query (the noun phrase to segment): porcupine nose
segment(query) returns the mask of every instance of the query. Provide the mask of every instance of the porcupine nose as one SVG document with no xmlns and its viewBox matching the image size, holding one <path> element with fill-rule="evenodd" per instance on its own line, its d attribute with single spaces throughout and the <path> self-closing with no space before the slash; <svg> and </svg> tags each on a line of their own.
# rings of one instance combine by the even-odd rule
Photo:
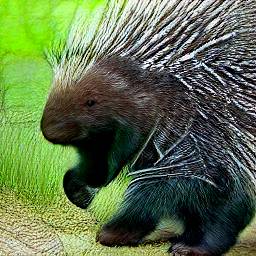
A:
<svg viewBox="0 0 256 256">
<path fill-rule="evenodd" d="M 44 113 L 41 120 L 41 130 L 43 134 L 44 137 L 49 141 L 55 144 L 68 144 L 79 135 L 79 126 L 76 122 L 75 120 L 72 120 L 66 117 L 62 117 L 51 115 L 46 114 L 48 113 Z"/>
</svg>

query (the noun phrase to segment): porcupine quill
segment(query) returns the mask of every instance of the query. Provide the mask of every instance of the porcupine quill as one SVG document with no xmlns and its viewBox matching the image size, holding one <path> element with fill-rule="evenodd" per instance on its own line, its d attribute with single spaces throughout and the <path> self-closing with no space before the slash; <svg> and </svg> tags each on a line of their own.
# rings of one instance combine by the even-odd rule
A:
<svg viewBox="0 0 256 256">
<path fill-rule="evenodd" d="M 256 55 L 255 50 L 256 36 L 253 14 L 256 6 L 255 1 L 241 1 L 235 0 L 225 1 L 201 1 L 127 1 L 109 1 L 103 15 L 94 31 L 89 26 L 79 15 L 70 32 L 69 37 L 60 56 L 52 55 L 51 60 L 55 72 L 55 84 L 62 86 L 68 86 L 81 79 L 91 63 L 100 58 L 116 54 L 139 61 L 144 69 L 167 70 L 186 86 L 196 108 L 198 114 L 186 133 L 188 138 L 196 142 L 198 152 L 204 151 L 203 157 L 196 153 L 197 160 L 192 162 L 203 161 L 202 158 L 208 158 L 207 155 L 226 164 L 232 175 L 235 175 L 234 169 L 244 174 L 245 179 L 255 180 L 255 137 L 256 131 L 253 125 L 256 120 L 255 105 L 255 65 Z M 161 148 L 161 142 L 156 137 L 153 142 L 163 155 L 158 162 L 148 169 L 157 173 L 157 167 L 166 166 L 165 160 L 170 164 Z M 187 172 L 184 162 L 184 175 L 189 175 L 194 173 Z M 168 123 L 168 118 L 161 121 Z M 138 171 L 133 174 L 139 175 Z"/>
</svg>

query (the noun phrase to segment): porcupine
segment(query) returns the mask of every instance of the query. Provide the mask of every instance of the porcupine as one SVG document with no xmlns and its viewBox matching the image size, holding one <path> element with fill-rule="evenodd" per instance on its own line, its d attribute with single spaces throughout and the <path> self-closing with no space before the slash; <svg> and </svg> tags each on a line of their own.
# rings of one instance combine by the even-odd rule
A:
<svg viewBox="0 0 256 256">
<path fill-rule="evenodd" d="M 169 251 L 177 255 L 222 255 L 234 245 L 240 232 L 248 225 L 254 216 L 256 183 L 255 167 L 256 101 L 255 89 L 256 75 L 256 0 L 245 0 L 141 1 L 109 1 L 96 28 L 90 28 L 80 14 L 72 26 L 66 43 L 61 51 L 54 51 L 48 56 L 54 71 L 53 86 L 44 110 L 41 126 L 45 138 L 54 143 L 75 146 L 80 156 L 80 162 L 65 174 L 63 184 L 66 195 L 73 203 L 82 208 L 86 208 L 99 188 L 110 183 L 127 164 L 132 178 L 119 209 L 98 234 L 97 239 L 103 245 L 136 245 L 152 232 L 163 218 L 171 218 L 180 221 L 184 227 L 183 233 L 169 239 L 173 243 Z"/>
</svg>

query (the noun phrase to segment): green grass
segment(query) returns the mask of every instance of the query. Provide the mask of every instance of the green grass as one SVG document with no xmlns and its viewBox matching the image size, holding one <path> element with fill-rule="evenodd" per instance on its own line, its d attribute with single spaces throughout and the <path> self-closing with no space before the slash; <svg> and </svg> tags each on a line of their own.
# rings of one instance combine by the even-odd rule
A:
<svg viewBox="0 0 256 256">
<path fill-rule="evenodd" d="M 2 152 L 1 171 L 1 186 L 6 186 L 17 192 L 25 195 L 35 203 L 48 203 L 51 201 L 55 201 L 62 192 L 61 183 L 61 178 L 70 162 L 74 162 L 74 153 L 70 150 L 58 147 L 54 147 L 45 143 L 38 129 L 34 129 L 23 124 L 19 124 L 17 125 L 6 125 L 1 128 L 1 137 L 2 135 L 0 150 Z"/>
</svg>

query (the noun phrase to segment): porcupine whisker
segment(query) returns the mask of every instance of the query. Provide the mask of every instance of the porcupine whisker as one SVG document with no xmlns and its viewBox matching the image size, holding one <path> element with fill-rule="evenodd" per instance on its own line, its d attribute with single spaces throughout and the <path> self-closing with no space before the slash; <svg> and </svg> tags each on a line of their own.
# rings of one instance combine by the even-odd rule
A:
<svg viewBox="0 0 256 256">
<path fill-rule="evenodd" d="M 150 177 L 156 175 L 163 175 L 162 177 L 168 176 L 169 175 L 174 176 L 180 173 L 176 172 L 167 172 L 163 170 L 164 171 L 158 171 L 157 173 L 155 172 L 140 174 L 134 176 L 133 180 L 137 178 L 145 178 Z M 188 169 L 187 170 L 183 170 L 182 168 L 182 172 L 180 174 L 188 176 L 190 175 L 194 175 L 194 173 Z M 173 170 L 171 171 L 176 171 L 174 170 Z M 180 169 L 179 171 L 181 171 Z"/>
<path fill-rule="evenodd" d="M 158 174 L 166 174 L 166 175 L 170 174 L 170 172 L 166 172 L 166 170 L 173 172 L 174 171 L 172 167 L 168 166 L 164 168 L 160 168 L 157 170 L 148 168 L 145 172 L 145 170 L 139 170 L 134 172 L 136 173 L 132 173 L 130 174 L 129 172 L 129 176 L 141 176 L 139 177 L 144 176 Z M 186 173 L 184 172 L 183 174 L 192 173 L 194 173 L 190 170 L 188 168 Z M 184 171 L 184 169 L 181 170 Z M 174 172 L 173 174 L 175 174 Z"/>
<path fill-rule="evenodd" d="M 161 162 L 164 158 L 165 157 L 167 157 L 168 153 L 169 155 L 171 151 L 175 148 L 176 152 L 175 150 L 175 156 L 170 155 L 170 161 L 171 163 L 179 161 L 185 161 L 183 160 L 190 158 L 188 157 L 192 157 L 196 152 L 194 148 L 191 152 L 190 149 L 190 148 L 188 145 L 185 149 L 184 145 L 182 148 L 173 147 L 170 151 L 168 150 L 169 151 L 161 160 Z M 157 164 L 159 160 L 155 163 L 154 164 L 155 167 L 156 165 Z M 180 154 L 181 153 L 183 154 Z"/>
<path fill-rule="evenodd" d="M 198 152 L 194 149 L 191 151 L 190 152 L 190 147 L 185 148 L 184 145 L 183 147 L 177 148 L 175 152 L 175 155 L 171 155 L 170 157 L 172 161 L 173 162 L 182 161 L 186 161 L 186 159 L 190 159 L 189 158 L 194 156 L 195 158 L 195 154 Z"/>
<path fill-rule="evenodd" d="M 162 158 L 161 156 L 154 164 L 155 165 L 159 163 L 164 157 L 176 147 L 184 140 L 189 133 L 188 131 L 187 133 L 183 133 L 185 134 L 179 138 L 176 143 L 175 143 L 167 150 L 162 154 Z"/>
<path fill-rule="evenodd" d="M 145 180 L 149 179 L 160 178 L 168 177 L 168 178 L 172 177 L 176 178 L 177 177 L 185 177 L 185 175 L 182 171 L 182 173 L 166 174 L 156 174 L 148 176 L 138 177 L 134 178 L 131 182 L 130 184 L 132 184 L 141 180 Z"/>
<path fill-rule="evenodd" d="M 189 130 L 193 122 L 193 118 L 191 118 L 188 122 L 188 124 L 186 128 L 186 130 L 174 144 L 167 150 L 163 153 L 162 152 L 160 157 L 159 155 L 159 159 L 153 164 L 155 165 L 157 164 L 167 155 L 175 148 L 181 143 L 183 142 L 185 138 L 189 135 Z M 156 150 L 158 151 L 157 147 Z M 157 145 L 155 144 L 154 144 L 155 146 Z"/>
<path fill-rule="evenodd" d="M 213 186 L 216 188 L 218 188 L 218 185 L 214 182 L 211 180 L 206 178 L 205 176 L 191 175 L 190 177 L 193 177 L 200 180 L 204 181 Z M 189 177 L 185 177 L 188 178 L 189 178 Z"/>
<path fill-rule="evenodd" d="M 159 158 L 163 158 L 164 156 L 164 155 L 159 148 L 155 141 L 153 141 L 153 143 L 156 149 L 159 156 Z"/>
</svg>

